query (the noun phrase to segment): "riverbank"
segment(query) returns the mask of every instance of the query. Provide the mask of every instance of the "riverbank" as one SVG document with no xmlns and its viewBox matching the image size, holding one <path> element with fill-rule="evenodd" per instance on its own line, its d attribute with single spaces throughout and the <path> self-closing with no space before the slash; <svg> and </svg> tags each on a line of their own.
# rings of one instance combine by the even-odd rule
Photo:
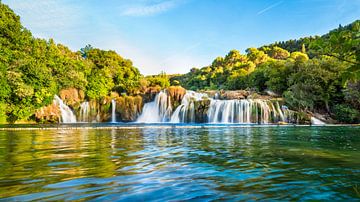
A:
<svg viewBox="0 0 360 202">
<path fill-rule="evenodd" d="M 173 124 L 169 123 L 165 124 L 161 123 L 146 124 L 140 123 L 95 123 L 93 124 L 82 123 L 78 124 L 59 124 L 55 125 L 49 124 L 50 125 L 45 124 L 39 125 L 40 124 L 17 125 L 0 125 L 0 131 L 7 131 L 46 130 L 112 130 L 135 129 L 153 128 L 162 129 L 167 129 L 176 128 L 174 129 L 183 128 L 204 128 L 202 129 L 211 128 L 248 128 L 271 127 L 360 127 L 360 124 L 331 124 L 319 125 L 315 125 L 283 124 Z"/>
</svg>

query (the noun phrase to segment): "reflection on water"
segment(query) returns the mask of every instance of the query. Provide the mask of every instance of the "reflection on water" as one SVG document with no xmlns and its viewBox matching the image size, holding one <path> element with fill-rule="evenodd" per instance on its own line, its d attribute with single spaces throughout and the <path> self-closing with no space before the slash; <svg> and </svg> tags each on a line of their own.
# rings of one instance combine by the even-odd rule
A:
<svg viewBox="0 0 360 202">
<path fill-rule="evenodd" d="M 250 128 L 138 128 L 115 130 L 65 130 L 43 131 L 0 131 L 0 198 L 23 201 L 30 200 L 120 200 L 128 201 L 151 200 L 188 200 L 192 199 L 207 200 L 233 199 L 242 200 L 307 200 L 312 199 L 355 200 L 360 198 L 360 127 L 266 127 Z"/>
</svg>

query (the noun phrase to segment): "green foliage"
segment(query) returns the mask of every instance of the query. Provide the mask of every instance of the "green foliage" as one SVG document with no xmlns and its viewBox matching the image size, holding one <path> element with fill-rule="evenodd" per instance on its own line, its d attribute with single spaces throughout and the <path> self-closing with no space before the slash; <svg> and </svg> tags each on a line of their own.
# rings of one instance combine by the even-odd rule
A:
<svg viewBox="0 0 360 202">
<path fill-rule="evenodd" d="M 108 94 L 111 89 L 118 92 L 119 94 L 126 93 L 130 94 L 136 91 L 136 90 L 140 85 L 139 81 L 140 79 L 140 73 L 138 69 L 133 66 L 131 60 L 124 59 L 120 56 L 114 51 L 106 51 L 92 48 L 86 52 L 87 59 L 91 61 L 94 65 L 91 72 L 91 75 L 98 74 L 106 78 L 102 78 L 110 81 L 102 81 L 103 85 L 107 85 L 106 87 Z M 94 83 L 93 78 L 95 77 L 91 77 L 92 82 Z M 99 88 L 102 85 L 98 85 Z M 98 70 L 102 70 L 99 72 Z M 103 86 L 103 90 L 105 89 Z"/>
<path fill-rule="evenodd" d="M 265 51 L 266 49 L 265 53 L 267 53 L 271 58 L 276 59 L 282 60 L 287 59 L 290 55 L 289 51 L 286 50 L 276 46 L 269 48 L 264 48 Z"/>
<path fill-rule="evenodd" d="M 289 87 L 287 91 L 284 94 L 287 103 L 293 108 L 306 110 L 323 109 L 329 112 L 329 104 L 337 94 L 341 94 L 340 87 L 340 72 L 343 70 L 341 64 L 336 60 L 325 58 L 321 59 L 314 59 L 304 63 L 297 65 L 297 71 L 290 75 L 288 83 Z"/>
<path fill-rule="evenodd" d="M 340 105 L 335 105 L 334 110 L 336 120 L 337 120 L 343 123 L 356 123 L 360 121 L 360 112 L 357 110 L 347 105 L 343 104 L 338 104 Z"/>
<path fill-rule="evenodd" d="M 358 110 L 360 110 L 360 81 L 356 82 L 349 82 L 346 87 L 343 91 L 345 96 L 345 100 L 347 104 L 352 106 Z"/>
<path fill-rule="evenodd" d="M 290 74 L 293 69 L 293 65 L 295 65 L 291 62 L 287 62 L 280 60 L 274 60 L 276 61 L 271 61 L 262 65 L 263 67 L 266 79 L 265 86 L 266 84 L 266 88 L 279 94 L 282 94 L 288 87 L 288 79 Z"/>
<path fill-rule="evenodd" d="M 316 55 L 325 55 L 329 56 L 334 57 L 349 64 L 347 70 L 343 74 L 344 83 L 350 80 L 354 81 L 360 79 L 360 19 L 348 25 L 343 27 L 341 26 L 337 29 L 333 30 L 327 34 L 323 36 L 318 40 L 311 42 L 310 47 Z"/>
<path fill-rule="evenodd" d="M 268 55 L 264 52 L 255 48 L 250 48 L 246 50 L 247 54 L 247 57 L 253 62 L 257 65 L 265 62 L 269 59 Z"/>
<path fill-rule="evenodd" d="M 356 21 L 348 26 L 341 26 L 325 35 L 279 42 L 258 48 L 248 48 L 245 55 L 236 50 L 232 50 L 224 57 L 218 57 L 208 66 L 200 68 L 192 68 L 188 74 L 169 76 L 163 73 L 153 76 L 143 77 L 130 60 L 123 58 L 114 51 L 101 50 L 88 45 L 76 52 L 72 51 L 64 45 L 56 44 L 52 39 L 46 40 L 34 38 L 29 31 L 22 26 L 19 17 L 7 6 L 0 2 L 0 121 L 6 117 L 9 122 L 29 119 L 34 112 L 41 107 L 51 103 L 53 96 L 63 89 L 72 88 L 82 90 L 88 99 L 102 99 L 114 91 L 122 95 L 136 95 L 142 92 L 146 92 L 147 87 L 167 88 L 171 85 L 180 85 L 190 90 L 211 89 L 253 89 L 260 93 L 266 90 L 270 90 L 284 96 L 286 102 L 291 108 L 306 112 L 307 110 L 325 112 L 335 115 L 340 121 L 349 123 L 360 121 L 358 114 L 360 107 L 360 21 Z"/>
<path fill-rule="evenodd" d="M 170 86 L 170 82 L 169 77 L 164 73 L 162 73 L 158 75 L 149 76 L 145 77 L 148 82 L 147 86 L 148 85 L 150 87 L 154 87 L 158 86 L 162 88 L 166 88 Z"/>
<path fill-rule="evenodd" d="M 213 61 L 211 65 L 199 69 L 194 67 L 189 73 L 181 76 L 177 76 L 172 79 L 179 81 L 182 86 L 191 90 L 208 89 L 226 89 L 230 90 L 245 89 L 250 89 L 258 91 L 260 93 L 266 90 L 270 90 L 284 97 L 287 104 L 293 109 L 304 112 L 309 111 L 314 111 L 332 114 L 335 105 L 343 104 L 347 104 L 355 109 L 360 110 L 360 88 L 356 78 L 360 75 L 359 66 L 360 49 L 359 36 L 360 21 L 356 21 L 350 25 L 331 31 L 330 33 L 320 37 L 310 37 L 283 42 L 279 42 L 258 48 L 250 48 L 246 50 L 246 55 L 242 55 L 239 51 L 232 50 L 224 57 L 218 57 Z M 342 85 L 344 79 L 348 81 L 348 85 Z"/>
<path fill-rule="evenodd" d="M 56 44 L 52 39 L 48 41 L 41 39 L 34 38 L 29 31 L 21 25 L 19 16 L 15 15 L 13 11 L 7 6 L 0 2 L 0 96 L 1 110 L 0 117 L 4 117 L 5 113 L 8 122 L 14 122 L 18 120 L 27 120 L 34 114 L 35 110 L 51 103 L 55 94 L 63 89 L 74 88 L 85 91 L 86 95 L 91 99 L 98 99 L 107 95 L 112 91 L 116 91 L 129 94 L 136 92 L 139 87 L 139 80 L 141 76 L 138 70 L 133 66 L 131 61 L 123 58 L 113 51 L 105 51 L 93 48 L 89 45 L 77 52 L 73 52 L 68 48 L 60 44 Z"/>
<path fill-rule="evenodd" d="M 80 49 L 80 53 L 83 58 L 87 58 L 87 55 L 89 51 L 93 49 L 93 47 L 89 44 L 87 45 L 83 48 Z"/>
<path fill-rule="evenodd" d="M 298 52 L 292 52 L 290 56 L 291 58 L 298 62 L 304 62 L 308 60 L 309 58 L 307 54 L 306 53 Z"/>
</svg>

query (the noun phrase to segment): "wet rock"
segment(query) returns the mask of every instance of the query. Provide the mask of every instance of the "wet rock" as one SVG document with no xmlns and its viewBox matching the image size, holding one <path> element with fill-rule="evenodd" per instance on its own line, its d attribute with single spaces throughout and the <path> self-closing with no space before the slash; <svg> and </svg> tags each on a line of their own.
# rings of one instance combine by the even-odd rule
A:
<svg viewBox="0 0 360 202">
<path fill-rule="evenodd" d="M 128 122 L 135 121 L 140 114 L 141 114 L 143 105 L 143 100 L 141 96 L 122 96 L 115 99 L 116 103 L 116 112 L 118 113 L 120 120 L 124 122 Z"/>
<path fill-rule="evenodd" d="M 207 122 L 207 113 L 210 105 L 210 101 L 209 99 L 205 99 L 205 100 L 194 101 L 195 118 L 195 122 L 198 123 L 203 123 Z"/>
<path fill-rule="evenodd" d="M 54 103 L 53 104 L 43 107 L 39 109 L 35 112 L 35 118 L 37 122 L 42 123 L 59 123 L 59 122 L 61 118 L 61 114 L 59 106 Z"/>
<path fill-rule="evenodd" d="M 153 101 L 156 95 L 157 94 L 161 91 L 161 87 L 159 86 L 155 86 L 157 87 L 148 87 L 145 91 L 144 89 L 145 93 L 142 96 L 144 104 L 145 103 Z"/>
<path fill-rule="evenodd" d="M 175 109 L 180 105 L 183 98 L 186 93 L 186 89 L 180 86 L 171 86 L 166 89 L 166 90 L 170 98 L 172 104 L 172 108 Z"/>
</svg>

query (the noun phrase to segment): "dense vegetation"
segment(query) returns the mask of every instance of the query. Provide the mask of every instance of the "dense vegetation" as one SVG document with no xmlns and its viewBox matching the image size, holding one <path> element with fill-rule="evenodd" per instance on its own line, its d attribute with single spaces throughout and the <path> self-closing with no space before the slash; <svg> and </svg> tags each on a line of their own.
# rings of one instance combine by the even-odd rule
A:
<svg viewBox="0 0 360 202">
<path fill-rule="evenodd" d="M 7 6 L 0 2 L 0 122 L 12 122 L 31 119 L 36 110 L 51 103 L 55 94 L 64 89 L 72 88 L 83 92 L 85 99 L 92 100 L 99 100 L 115 92 L 123 96 L 144 94 L 150 87 L 163 88 L 173 85 L 181 85 L 190 90 L 212 89 L 216 90 L 223 89 L 227 90 L 246 89 L 262 93 L 271 91 L 280 96 L 284 97 L 287 104 L 290 108 L 301 111 L 327 113 L 337 120 L 347 123 L 360 122 L 360 21 L 356 21 L 348 26 L 341 26 L 325 35 L 275 43 L 257 48 L 248 48 L 245 55 L 236 50 L 232 50 L 224 57 L 218 57 L 208 66 L 199 69 L 195 68 L 185 75 L 173 75 L 170 80 L 166 74 L 162 73 L 156 76 L 142 76 L 138 69 L 134 67 L 131 61 L 123 58 L 114 51 L 101 50 L 88 45 L 75 53 L 64 45 L 56 44 L 52 39 L 48 40 L 34 38 L 30 32 L 21 25 L 19 17 Z"/>
<path fill-rule="evenodd" d="M 283 42 L 279 42 L 258 48 L 248 48 L 245 55 L 236 50 L 232 50 L 224 57 L 219 57 L 214 60 L 211 65 L 199 69 L 195 68 L 185 75 L 175 76 L 171 78 L 172 82 L 179 83 L 186 88 L 193 90 L 209 89 L 213 90 L 218 89 L 225 89 L 229 90 L 242 89 L 253 90 L 259 92 L 271 91 L 285 98 L 286 103 L 292 108 L 301 111 L 306 111 L 326 113 L 342 122 L 349 123 L 354 123 L 360 121 L 360 86 L 359 82 L 360 76 L 360 21 L 357 21 L 347 26 L 336 29 L 320 37 L 311 37 Z"/>
<path fill-rule="evenodd" d="M 7 6 L 0 2 L 0 117 L 0 122 L 4 122 L 6 118 L 8 122 L 31 119 L 36 109 L 51 103 L 55 94 L 57 94 L 60 90 L 70 88 L 75 88 L 84 92 L 87 99 L 100 99 L 113 91 L 123 94 L 131 95 L 138 94 L 147 86 L 156 85 L 168 85 L 168 79 L 163 76 L 149 78 L 149 81 L 141 75 L 137 68 L 135 68 L 130 60 L 123 58 L 113 51 L 106 51 L 94 48 L 89 45 L 77 52 L 73 52 L 65 46 L 60 44 L 56 44 L 52 39 L 48 40 L 34 38 L 30 32 L 21 25 L 19 16 L 15 15 L 13 11 Z"/>
</svg>

